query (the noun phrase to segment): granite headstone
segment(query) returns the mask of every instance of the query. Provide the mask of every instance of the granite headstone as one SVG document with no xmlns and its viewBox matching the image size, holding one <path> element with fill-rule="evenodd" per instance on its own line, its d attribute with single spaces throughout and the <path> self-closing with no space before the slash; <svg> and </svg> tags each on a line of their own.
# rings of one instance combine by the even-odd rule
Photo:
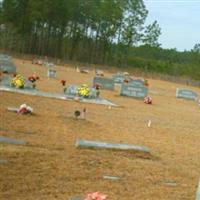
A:
<svg viewBox="0 0 200 200">
<path fill-rule="evenodd" d="M 113 79 L 109 78 L 101 77 L 94 77 L 93 82 L 94 86 L 96 84 L 100 84 L 102 87 L 102 89 L 114 90 L 114 83 Z"/>
</svg>

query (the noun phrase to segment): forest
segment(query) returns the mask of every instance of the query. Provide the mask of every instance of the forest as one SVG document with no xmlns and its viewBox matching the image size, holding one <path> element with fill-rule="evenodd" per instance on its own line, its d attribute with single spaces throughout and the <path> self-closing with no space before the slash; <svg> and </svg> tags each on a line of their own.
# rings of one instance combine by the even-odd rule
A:
<svg viewBox="0 0 200 200">
<path fill-rule="evenodd" d="M 27 54 L 57 58 L 67 61 L 75 61 L 112 66 L 123 68 L 129 67 L 136 68 L 150 72 L 162 73 L 171 75 L 188 77 L 196 80 L 200 80 L 200 44 L 194 44 L 194 48 L 189 51 L 179 52 L 175 49 L 163 49 L 158 41 L 159 36 L 163 33 L 157 21 L 155 21 L 151 24 L 146 24 L 146 20 L 148 16 L 148 11 L 143 0 L 4 0 L 0 2 L 0 52 Z"/>
</svg>

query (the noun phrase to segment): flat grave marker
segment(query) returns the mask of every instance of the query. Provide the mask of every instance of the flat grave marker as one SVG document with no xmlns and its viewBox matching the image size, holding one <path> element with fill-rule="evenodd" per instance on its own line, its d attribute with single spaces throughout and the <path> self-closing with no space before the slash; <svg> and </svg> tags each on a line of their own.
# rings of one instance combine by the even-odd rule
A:
<svg viewBox="0 0 200 200">
<path fill-rule="evenodd" d="M 2 136 L 0 136 L 0 142 L 10 144 L 18 145 L 22 145 L 26 144 L 26 141 L 13 139 Z"/>
<path fill-rule="evenodd" d="M 76 144 L 75 145 L 76 147 L 85 148 L 103 149 L 117 150 L 130 151 L 136 151 L 146 153 L 150 153 L 150 149 L 146 147 L 142 146 L 133 145 L 123 144 L 118 144 L 103 142 L 97 141 L 81 140 L 77 139 L 79 140 L 76 140 Z"/>
<path fill-rule="evenodd" d="M 196 200 L 200 200 L 200 180 L 199 183 L 196 194 Z"/>
<path fill-rule="evenodd" d="M 102 87 L 102 89 L 114 90 L 114 80 L 110 78 L 100 77 L 95 77 L 94 76 L 93 81 L 94 86 L 96 84 L 100 84 Z"/>
<path fill-rule="evenodd" d="M 177 88 L 176 93 L 176 97 L 178 98 L 182 98 L 192 100 L 196 100 L 198 98 L 198 94 L 195 92 L 189 89 L 181 88 Z"/>
</svg>

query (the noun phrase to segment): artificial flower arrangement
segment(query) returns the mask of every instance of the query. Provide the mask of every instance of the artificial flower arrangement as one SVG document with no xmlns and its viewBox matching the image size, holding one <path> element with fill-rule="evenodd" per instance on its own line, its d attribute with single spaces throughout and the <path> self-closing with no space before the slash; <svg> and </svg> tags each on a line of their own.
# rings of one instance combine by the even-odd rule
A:
<svg viewBox="0 0 200 200">
<path fill-rule="evenodd" d="M 32 83 L 32 87 L 35 88 L 36 86 L 35 82 L 38 80 L 39 80 L 39 76 L 36 76 L 35 74 L 33 75 L 29 77 L 28 76 L 28 80 Z"/>
<path fill-rule="evenodd" d="M 16 88 L 20 88 L 20 89 L 24 88 L 25 84 L 25 81 L 23 76 L 19 74 L 15 75 L 17 74 L 14 74 L 14 77 L 11 81 L 11 86 Z"/>
<path fill-rule="evenodd" d="M 32 114 L 33 112 L 33 108 L 25 104 L 21 104 L 23 105 L 20 105 L 20 107 L 17 112 L 17 113 L 22 114 Z"/>
<path fill-rule="evenodd" d="M 61 80 L 60 82 L 62 85 L 63 86 L 67 85 L 66 84 L 66 80 Z"/>
<path fill-rule="evenodd" d="M 106 200 L 107 199 L 107 195 L 105 195 L 99 192 L 95 192 L 87 194 L 86 198 L 83 200 Z"/>
<path fill-rule="evenodd" d="M 39 76 L 33 75 L 29 77 L 28 76 L 28 80 L 33 83 L 37 81 L 38 79 L 39 81 Z"/>
<path fill-rule="evenodd" d="M 82 84 L 78 89 L 78 95 L 82 97 L 87 97 L 85 98 L 89 97 L 90 89 L 87 84 Z"/>
<path fill-rule="evenodd" d="M 144 103 L 148 104 L 152 104 L 152 98 L 150 96 L 146 96 L 144 99 Z"/>
</svg>

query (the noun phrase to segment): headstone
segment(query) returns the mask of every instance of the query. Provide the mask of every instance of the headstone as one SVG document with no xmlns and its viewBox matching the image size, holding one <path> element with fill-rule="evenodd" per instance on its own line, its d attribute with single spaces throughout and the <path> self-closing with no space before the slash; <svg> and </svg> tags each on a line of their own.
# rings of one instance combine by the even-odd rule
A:
<svg viewBox="0 0 200 200">
<path fill-rule="evenodd" d="M 128 82 L 128 85 L 131 86 L 135 86 L 138 87 L 136 86 L 143 87 L 144 86 L 144 82 L 142 80 L 138 79 L 139 80 L 132 80 Z"/>
<path fill-rule="evenodd" d="M 150 149 L 146 147 L 142 146 L 131 145 L 125 144 L 118 144 L 103 142 L 96 141 L 82 140 L 76 140 L 76 147 L 85 148 L 103 149 L 105 149 L 119 150 L 130 151 L 136 151 L 146 153 L 150 153 Z"/>
<path fill-rule="evenodd" d="M 49 68 L 55 67 L 54 66 L 54 64 L 53 63 L 45 62 L 44 65 Z"/>
<path fill-rule="evenodd" d="M 102 89 L 114 90 L 114 83 L 113 79 L 102 77 L 94 77 L 93 82 L 93 84 L 100 84 L 102 87 Z"/>
<path fill-rule="evenodd" d="M 196 100 L 198 98 L 198 94 L 195 92 L 189 89 L 179 88 L 177 88 L 176 93 L 176 97 L 178 98 L 182 98 L 192 100 Z"/>
<path fill-rule="evenodd" d="M 69 85 L 69 87 L 68 85 L 64 91 L 64 93 L 70 96 L 76 96 L 78 93 L 78 86 L 74 85 Z"/>
<path fill-rule="evenodd" d="M 56 76 L 56 70 L 52 69 L 48 69 L 47 76 L 50 78 L 55 78 Z"/>
<path fill-rule="evenodd" d="M 16 73 L 16 67 L 11 61 L 7 60 L 0 60 L 0 72 L 12 74 Z"/>
<path fill-rule="evenodd" d="M 114 83 L 120 84 L 124 83 L 125 80 L 132 81 L 133 79 L 131 77 L 127 76 L 122 73 L 119 73 L 115 75 L 111 78 L 114 80 Z"/>
<path fill-rule="evenodd" d="M 0 61 L 11 61 L 12 57 L 11 59 L 11 56 L 4 54 L 0 54 Z"/>
<path fill-rule="evenodd" d="M 120 94 L 122 96 L 127 96 L 137 98 L 141 98 L 143 99 L 146 95 L 147 97 L 148 92 L 148 88 L 144 86 L 132 86 L 128 84 L 122 84 Z"/>
<path fill-rule="evenodd" d="M 1 136 L 0 137 L 0 142 L 5 143 L 18 145 L 22 145 L 26 144 L 26 141 L 13 139 Z"/>
</svg>

